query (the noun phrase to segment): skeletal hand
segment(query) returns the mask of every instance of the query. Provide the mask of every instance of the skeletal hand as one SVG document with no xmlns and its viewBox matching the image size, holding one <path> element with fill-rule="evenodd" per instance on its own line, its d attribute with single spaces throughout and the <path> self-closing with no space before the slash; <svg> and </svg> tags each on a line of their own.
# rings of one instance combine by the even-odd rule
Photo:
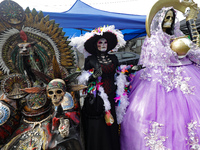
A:
<svg viewBox="0 0 200 150">
<path fill-rule="evenodd" d="M 145 68 L 146 67 L 144 67 L 141 65 L 135 65 L 137 66 L 133 66 L 131 69 L 131 70 L 138 71 Z"/>
<path fill-rule="evenodd" d="M 69 134 L 69 128 L 70 126 L 69 119 L 66 119 L 60 118 L 60 124 L 58 129 L 60 133 L 60 135 L 64 138 L 68 136 Z"/>
</svg>

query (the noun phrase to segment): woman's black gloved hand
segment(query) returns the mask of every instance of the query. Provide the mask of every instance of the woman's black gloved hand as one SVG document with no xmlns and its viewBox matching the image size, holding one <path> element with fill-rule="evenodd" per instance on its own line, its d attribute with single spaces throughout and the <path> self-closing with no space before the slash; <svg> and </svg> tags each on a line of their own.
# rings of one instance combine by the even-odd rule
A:
<svg viewBox="0 0 200 150">
<path fill-rule="evenodd" d="M 98 70 L 94 71 L 95 72 L 91 75 L 90 76 L 87 83 L 88 84 L 91 82 L 95 81 L 99 78 L 98 77 L 102 75 L 102 71 L 100 67 Z"/>
</svg>

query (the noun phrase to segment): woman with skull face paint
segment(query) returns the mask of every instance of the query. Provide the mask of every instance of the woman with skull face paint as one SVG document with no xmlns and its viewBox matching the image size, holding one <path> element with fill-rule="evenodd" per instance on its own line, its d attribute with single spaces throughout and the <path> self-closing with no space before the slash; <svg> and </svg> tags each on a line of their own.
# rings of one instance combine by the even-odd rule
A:
<svg viewBox="0 0 200 150">
<path fill-rule="evenodd" d="M 120 136 L 121 142 L 121 150 L 138 150 L 169 149 L 173 150 L 200 149 L 200 117 L 200 94 L 198 89 L 200 89 L 200 66 L 199 68 L 200 60 L 200 49 L 187 38 L 185 38 L 183 33 L 180 30 L 180 24 L 176 17 L 176 11 L 171 7 L 163 8 L 156 13 L 151 23 L 150 29 L 151 37 L 147 36 L 143 44 L 139 64 L 143 64 L 146 68 L 137 72 L 132 82 L 132 88 L 129 94 L 129 101 L 130 103 L 128 107 L 121 126 L 121 132 Z M 182 37 L 176 40 L 182 39 L 180 51 L 176 51 L 176 45 L 172 45 L 177 37 Z M 184 46 L 188 48 L 186 52 Z"/>
<path fill-rule="evenodd" d="M 117 87 L 115 84 L 115 75 L 118 65 L 118 61 L 117 57 L 113 54 L 109 54 L 108 52 L 113 49 L 117 46 L 124 46 L 125 42 L 123 38 L 123 34 L 118 30 L 114 29 L 114 26 L 104 27 L 94 30 L 90 33 L 86 33 L 83 37 L 78 37 L 77 40 L 79 42 L 75 42 L 75 39 L 72 39 L 70 44 L 74 47 L 74 43 L 80 43 L 80 41 L 85 41 L 82 43 L 83 49 L 84 49 L 82 53 L 87 55 L 86 56 L 84 67 L 85 73 L 89 75 L 85 78 L 87 78 L 88 88 L 87 93 L 82 110 L 82 117 L 83 127 L 85 135 L 85 144 L 86 150 L 120 150 L 119 138 L 118 125 L 115 107 L 115 103 L 116 91 Z M 81 52 L 80 44 L 75 47 Z M 81 76 L 78 81 L 82 82 Z M 87 73 L 90 71 L 91 75 Z"/>
<path fill-rule="evenodd" d="M 85 42 L 85 47 L 86 51 L 93 55 L 87 57 L 85 60 L 84 70 L 89 70 L 94 68 L 94 74 L 89 77 L 89 83 L 99 77 L 102 77 L 101 82 L 105 92 L 108 96 L 108 99 L 112 108 L 110 110 L 112 117 L 113 115 L 114 123 L 110 126 L 107 125 L 104 118 L 105 113 L 104 102 L 101 97 L 97 95 L 95 99 L 91 99 L 92 94 L 88 94 L 85 100 L 84 105 L 82 111 L 83 126 L 85 131 L 86 150 L 120 150 L 118 131 L 118 126 L 116 120 L 116 116 L 114 100 L 116 88 L 114 84 L 114 74 L 116 73 L 116 69 L 118 65 L 118 60 L 116 56 L 108 54 L 108 51 L 112 50 L 117 44 L 117 39 L 116 35 L 110 32 L 106 32 L 101 35 L 95 35 Z"/>
<path fill-rule="evenodd" d="M 114 123 L 110 126 L 107 125 L 104 118 L 105 111 L 104 104 L 103 100 L 98 96 L 94 99 L 91 100 L 91 96 L 92 95 L 88 94 L 85 100 L 82 113 L 85 133 L 86 146 L 86 150 L 117 150 L 121 147 L 119 146 L 118 131 L 118 126 L 116 121 L 116 117 L 114 100 L 116 88 L 114 84 L 114 74 L 116 73 L 116 69 L 118 65 L 118 61 L 116 56 L 108 54 L 108 51 L 113 49 L 117 43 L 117 38 L 113 33 L 107 32 L 102 35 L 96 35 L 88 40 L 87 40 L 85 44 L 85 48 L 88 52 L 93 54 L 85 59 L 85 63 L 84 68 L 85 70 L 89 70 L 94 68 L 94 74 L 89 79 L 89 83 L 95 79 L 101 76 L 101 82 L 106 94 L 108 95 L 108 99 L 110 103 L 111 107 L 111 113 L 114 119 Z"/>
</svg>

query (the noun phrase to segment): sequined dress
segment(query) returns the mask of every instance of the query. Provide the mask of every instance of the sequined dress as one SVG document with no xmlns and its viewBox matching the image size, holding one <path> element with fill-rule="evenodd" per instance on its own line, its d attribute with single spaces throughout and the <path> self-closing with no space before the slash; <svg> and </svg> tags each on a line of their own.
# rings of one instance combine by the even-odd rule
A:
<svg viewBox="0 0 200 150">
<path fill-rule="evenodd" d="M 164 8 L 157 13 L 152 22 L 151 29 L 151 38 L 146 37 L 143 45 L 140 59 L 140 63 L 147 67 L 146 68 L 136 73 L 135 77 L 131 84 L 132 87 L 129 96 L 130 105 L 127 109 L 124 119 L 121 125 L 121 150 L 183 150 L 196 149 L 200 149 L 200 73 L 200 49 L 195 47 L 195 45 L 192 46 L 186 57 L 179 59 L 176 53 L 170 49 L 170 42 L 172 38 L 183 35 L 179 29 L 179 22 L 176 22 L 174 35 L 169 35 L 161 31 L 161 21 L 168 8 Z"/>
</svg>

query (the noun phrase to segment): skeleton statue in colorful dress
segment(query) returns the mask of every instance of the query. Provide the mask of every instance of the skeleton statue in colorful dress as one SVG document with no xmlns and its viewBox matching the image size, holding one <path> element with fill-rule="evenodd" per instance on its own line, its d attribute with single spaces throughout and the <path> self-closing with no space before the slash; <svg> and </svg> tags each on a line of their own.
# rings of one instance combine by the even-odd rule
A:
<svg viewBox="0 0 200 150">
<path fill-rule="evenodd" d="M 196 19 L 199 9 L 193 1 L 182 0 L 184 1 L 174 0 L 159 0 L 152 8 L 146 21 L 146 26 L 147 36 L 144 41 L 141 52 L 139 63 L 144 65 L 146 68 L 136 73 L 134 80 L 131 84 L 132 88 L 129 95 L 129 105 L 121 125 L 121 150 L 130 150 L 134 149 L 141 150 L 185 150 L 200 149 L 200 118 L 199 120 L 200 113 L 199 109 L 200 105 L 199 93 L 200 71 L 200 49 L 198 46 L 197 33 L 190 35 L 197 40 L 192 41 L 180 31 L 180 23 L 176 15 L 178 10 L 185 12 L 185 10 L 190 10 L 189 14 L 186 12 L 187 20 Z"/>
<path fill-rule="evenodd" d="M 78 93 L 76 91 L 84 87 L 79 86 L 79 88 L 75 85 L 76 79 L 78 73 L 75 70 L 74 54 L 69 45 L 67 39 L 64 35 L 65 34 L 59 26 L 54 20 L 49 20 L 49 16 L 44 17 L 42 12 L 37 12 L 34 8 L 31 12 L 28 7 L 25 11 L 18 4 L 10 0 L 0 2 L 0 76 L 2 93 L 0 97 L 0 148 L 3 149 L 57 149 L 75 149 L 79 150 L 82 149 L 82 144 L 80 136 L 79 111 Z"/>
</svg>

